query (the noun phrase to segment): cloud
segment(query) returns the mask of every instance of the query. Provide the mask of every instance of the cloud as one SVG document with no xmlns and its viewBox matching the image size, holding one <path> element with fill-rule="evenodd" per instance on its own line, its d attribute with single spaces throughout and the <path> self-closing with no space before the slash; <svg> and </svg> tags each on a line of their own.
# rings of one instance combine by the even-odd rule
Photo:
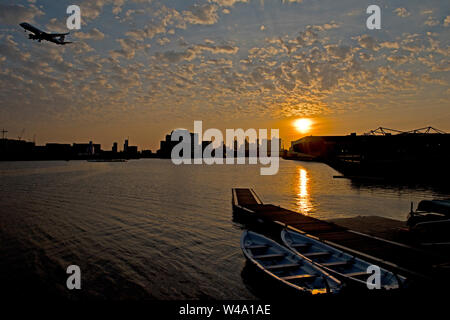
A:
<svg viewBox="0 0 450 320">
<path fill-rule="evenodd" d="M 93 20 L 99 16 L 105 3 L 105 1 L 99 0 L 85 0 L 85 1 L 81 3 L 80 8 L 82 13 L 83 19 Z"/>
<path fill-rule="evenodd" d="M 121 17 L 120 21 L 123 22 L 127 21 L 131 21 L 134 19 L 134 15 L 140 15 L 145 14 L 146 10 L 142 9 L 130 9 L 126 11 L 123 18 Z M 117 13 L 118 15 L 121 11 Z"/>
<path fill-rule="evenodd" d="M 439 21 L 435 18 L 431 16 L 430 15 L 424 23 L 426 25 L 431 27 L 439 25 Z"/>
<path fill-rule="evenodd" d="M 41 16 L 45 14 L 42 11 L 32 4 L 30 4 L 28 8 L 22 5 L 6 5 L 0 4 L 0 20 L 2 24 L 16 25 L 22 22 L 32 22 L 36 16 Z"/>
<path fill-rule="evenodd" d="M 120 57 L 122 57 L 129 60 L 130 59 L 134 58 L 135 54 L 137 50 L 141 50 L 150 47 L 150 44 L 143 44 L 133 39 L 129 38 L 124 38 L 122 39 L 117 39 L 116 41 L 120 43 L 121 49 L 118 49 L 110 51 L 110 54 L 113 59 L 117 59 Z"/>
<path fill-rule="evenodd" d="M 444 20 L 444 25 L 445 27 L 449 27 L 450 25 L 450 16 L 447 16 Z"/>
<path fill-rule="evenodd" d="M 122 6 L 125 4 L 125 0 L 113 0 L 113 6 L 112 13 L 116 15 L 120 13 L 122 10 Z"/>
<path fill-rule="evenodd" d="M 166 28 L 163 24 L 159 24 L 159 25 L 153 23 L 148 25 L 143 28 L 132 30 L 125 33 L 125 35 L 133 39 L 142 41 L 146 39 L 146 38 L 150 39 L 154 38 L 157 34 L 162 34 L 166 32 Z"/>
<path fill-rule="evenodd" d="M 322 25 L 314 25 L 313 28 L 314 29 L 318 31 L 324 31 L 334 29 L 336 29 L 340 27 L 340 25 L 333 21 L 329 22 L 331 23 L 326 23 Z"/>
<path fill-rule="evenodd" d="M 67 28 L 65 21 L 58 20 L 57 18 L 52 18 L 48 24 L 46 26 L 47 30 L 51 32 L 59 32 L 61 33 L 70 31 Z"/>
<path fill-rule="evenodd" d="M 83 41 L 77 41 L 72 44 L 71 45 L 71 49 L 75 55 L 82 55 L 87 53 L 95 51 L 95 50 L 86 43 Z"/>
<path fill-rule="evenodd" d="M 247 3 L 250 1 L 248 0 L 209 0 L 209 2 L 212 2 L 218 4 L 219 6 L 226 7 L 230 7 L 234 6 L 235 3 L 240 2 Z"/>
<path fill-rule="evenodd" d="M 433 10 L 431 9 L 425 9 L 421 11 L 420 14 L 423 15 L 429 15 L 433 13 Z"/>
<path fill-rule="evenodd" d="M 411 13 L 405 8 L 396 8 L 393 12 L 397 14 L 397 16 L 403 17 L 407 17 L 411 15 Z"/>
<path fill-rule="evenodd" d="M 95 19 L 101 14 L 103 7 L 104 6 L 113 2 L 114 1 L 108 0 L 84 0 L 80 5 L 80 7 L 82 15 L 82 21 L 86 20 L 90 21 Z"/>
<path fill-rule="evenodd" d="M 201 51 L 208 51 L 214 54 L 234 54 L 238 52 L 239 48 L 231 45 L 220 45 L 216 46 L 216 45 L 205 44 L 201 44 L 199 45 L 195 45 L 192 49 L 198 52 Z"/>
<path fill-rule="evenodd" d="M 176 51 L 172 50 L 161 53 L 156 53 L 155 57 L 156 59 L 171 63 L 177 63 L 183 61 L 190 61 L 198 57 L 203 51 L 207 51 L 213 54 L 233 54 L 237 53 L 239 49 L 238 47 L 226 44 L 224 45 L 215 45 L 209 42 L 208 40 L 207 44 L 201 44 L 193 45 L 183 51 Z"/>
<path fill-rule="evenodd" d="M 174 50 L 163 52 L 165 53 L 156 53 L 155 57 L 159 60 L 161 60 L 172 63 L 176 63 L 180 62 L 184 60 L 189 61 L 195 59 L 196 55 L 195 51 L 191 49 L 187 49 L 187 50 L 179 52 L 173 51 Z"/>
<path fill-rule="evenodd" d="M 387 60 L 393 62 L 397 64 L 403 64 L 407 62 L 409 57 L 401 55 L 399 56 L 390 56 L 386 59 L 389 59 Z"/>
<path fill-rule="evenodd" d="M 166 37 L 161 37 L 163 38 L 157 39 L 158 44 L 161 46 L 165 45 L 169 43 L 170 43 L 171 40 Z"/>
<path fill-rule="evenodd" d="M 438 63 L 434 65 L 433 64 L 432 71 L 441 72 L 446 72 L 450 71 L 450 61 L 446 60 L 445 61 L 441 61 Z"/>
<path fill-rule="evenodd" d="M 389 42 L 388 41 L 380 43 L 380 46 L 384 48 L 393 49 L 399 49 L 399 44 L 396 42 Z"/>
<path fill-rule="evenodd" d="M 74 35 L 78 38 L 86 40 L 90 39 L 95 40 L 100 40 L 104 39 L 105 35 L 100 31 L 96 28 L 94 28 L 92 29 L 85 33 L 86 32 L 78 32 Z"/>
<path fill-rule="evenodd" d="M 351 49 L 350 47 L 346 47 L 335 45 L 328 45 L 324 47 L 327 49 L 327 52 L 330 56 L 331 57 L 335 59 L 339 59 L 343 60 L 347 58 L 351 57 Z"/>
<path fill-rule="evenodd" d="M 352 10 L 345 15 L 347 16 L 355 16 L 365 13 L 365 10 L 359 9 L 354 9 Z"/>
<path fill-rule="evenodd" d="M 301 31 L 296 39 L 299 45 L 304 46 L 304 45 L 308 46 L 313 44 L 317 42 L 319 38 L 318 34 L 310 29 L 312 29 L 313 28 L 309 27 L 304 31 Z"/>
<path fill-rule="evenodd" d="M 190 11 L 183 11 L 184 17 L 187 22 L 192 24 L 209 25 L 215 24 L 218 21 L 217 6 L 209 4 L 202 5 L 194 5 Z"/>
<path fill-rule="evenodd" d="M 29 59 L 30 55 L 29 53 L 25 53 L 21 51 L 18 47 L 18 43 L 14 41 L 12 36 L 7 34 L 6 39 L 1 39 L 0 37 L 0 56 L 2 56 L 7 59 L 13 61 L 25 61 Z"/>
<path fill-rule="evenodd" d="M 125 3 L 125 0 L 84 0 L 80 5 L 82 16 L 82 21 L 86 20 L 89 21 L 96 19 L 102 13 L 103 7 L 108 6 L 112 6 L 112 13 L 116 15 L 122 11 L 122 7 Z M 133 2 L 143 2 L 141 1 L 133 0 Z"/>
<path fill-rule="evenodd" d="M 357 39 L 361 47 L 370 50 L 377 51 L 380 49 L 376 40 L 370 36 L 366 35 L 364 35 L 362 36 L 357 37 Z"/>
</svg>

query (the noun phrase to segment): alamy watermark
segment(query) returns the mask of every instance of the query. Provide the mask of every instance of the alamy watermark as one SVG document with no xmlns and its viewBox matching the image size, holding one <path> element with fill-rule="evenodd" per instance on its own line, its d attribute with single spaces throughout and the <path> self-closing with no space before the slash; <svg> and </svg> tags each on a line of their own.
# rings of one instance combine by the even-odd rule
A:
<svg viewBox="0 0 450 320">
<path fill-rule="evenodd" d="M 279 129 L 271 129 L 269 137 L 267 128 L 258 130 L 250 128 L 245 131 L 242 129 L 226 129 L 225 136 L 226 140 L 224 142 L 224 134 L 219 129 L 211 128 L 203 132 L 203 126 L 202 121 L 194 121 L 194 134 L 185 129 L 178 129 L 173 131 L 171 135 L 171 142 L 180 142 L 172 147 L 171 154 L 172 162 L 177 165 L 186 164 L 205 164 L 209 165 L 216 164 L 221 165 L 246 164 L 246 159 L 248 159 L 248 164 L 259 164 L 268 166 L 260 169 L 260 175 L 274 175 L 278 173 L 279 167 L 279 158 L 280 146 Z"/>
<path fill-rule="evenodd" d="M 79 6 L 77 5 L 71 5 L 67 7 L 66 13 L 70 15 L 67 19 L 66 21 L 66 25 L 69 30 L 80 30 L 81 28 L 81 10 Z"/>
<path fill-rule="evenodd" d="M 366 23 L 366 25 L 369 30 L 380 29 L 381 29 L 381 10 L 379 6 L 377 5 L 371 5 L 367 8 L 366 13 L 368 14 L 372 14 L 367 18 Z"/>
<path fill-rule="evenodd" d="M 367 269 L 366 273 L 371 274 L 368 278 L 366 282 L 367 288 L 370 290 L 377 289 L 381 289 L 381 270 L 379 266 L 374 265 L 370 265 Z"/>
<path fill-rule="evenodd" d="M 67 267 L 66 273 L 71 275 L 67 278 L 66 285 L 69 290 L 71 290 L 75 289 L 80 290 L 81 288 L 81 270 L 79 266 L 77 265 L 71 265 Z"/>
</svg>

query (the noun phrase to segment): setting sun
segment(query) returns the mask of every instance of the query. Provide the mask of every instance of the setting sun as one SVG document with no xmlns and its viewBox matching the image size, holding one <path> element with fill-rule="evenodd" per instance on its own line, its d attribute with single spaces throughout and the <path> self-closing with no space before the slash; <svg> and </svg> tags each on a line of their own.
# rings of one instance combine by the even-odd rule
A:
<svg viewBox="0 0 450 320">
<path fill-rule="evenodd" d="M 309 119 L 305 118 L 301 118 L 294 121 L 294 125 L 297 131 L 301 133 L 305 133 L 309 131 L 311 129 L 312 121 Z"/>
</svg>

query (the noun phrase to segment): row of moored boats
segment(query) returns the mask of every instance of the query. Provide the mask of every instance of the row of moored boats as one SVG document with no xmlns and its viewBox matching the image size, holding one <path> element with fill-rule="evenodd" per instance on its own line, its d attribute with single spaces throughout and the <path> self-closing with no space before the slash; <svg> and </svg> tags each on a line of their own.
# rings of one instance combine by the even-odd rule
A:
<svg viewBox="0 0 450 320">
<path fill-rule="evenodd" d="M 345 286 L 367 287 L 368 279 L 373 273 L 372 264 L 305 234 L 286 229 L 281 232 L 281 238 L 284 246 L 260 234 L 246 230 L 241 237 L 241 247 L 246 258 L 270 277 L 277 280 L 286 286 L 302 292 L 311 294 L 338 293 Z M 379 271 L 379 289 L 399 289 L 405 284 L 406 278 L 384 269 L 377 267 Z M 369 282 L 375 285 L 376 282 Z"/>
</svg>

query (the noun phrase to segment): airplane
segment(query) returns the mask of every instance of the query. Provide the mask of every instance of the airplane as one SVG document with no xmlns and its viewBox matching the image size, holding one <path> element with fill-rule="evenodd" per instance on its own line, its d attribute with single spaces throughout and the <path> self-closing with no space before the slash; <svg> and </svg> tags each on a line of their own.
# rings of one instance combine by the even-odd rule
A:
<svg viewBox="0 0 450 320">
<path fill-rule="evenodd" d="M 55 43 L 55 44 L 62 45 L 68 44 L 73 42 L 66 42 L 64 37 L 70 33 L 52 33 L 50 34 L 42 31 L 28 23 L 24 22 L 19 24 L 21 25 L 20 26 L 26 30 L 24 32 L 29 31 L 33 34 L 29 34 L 29 39 L 41 41 L 44 40 Z"/>
</svg>

